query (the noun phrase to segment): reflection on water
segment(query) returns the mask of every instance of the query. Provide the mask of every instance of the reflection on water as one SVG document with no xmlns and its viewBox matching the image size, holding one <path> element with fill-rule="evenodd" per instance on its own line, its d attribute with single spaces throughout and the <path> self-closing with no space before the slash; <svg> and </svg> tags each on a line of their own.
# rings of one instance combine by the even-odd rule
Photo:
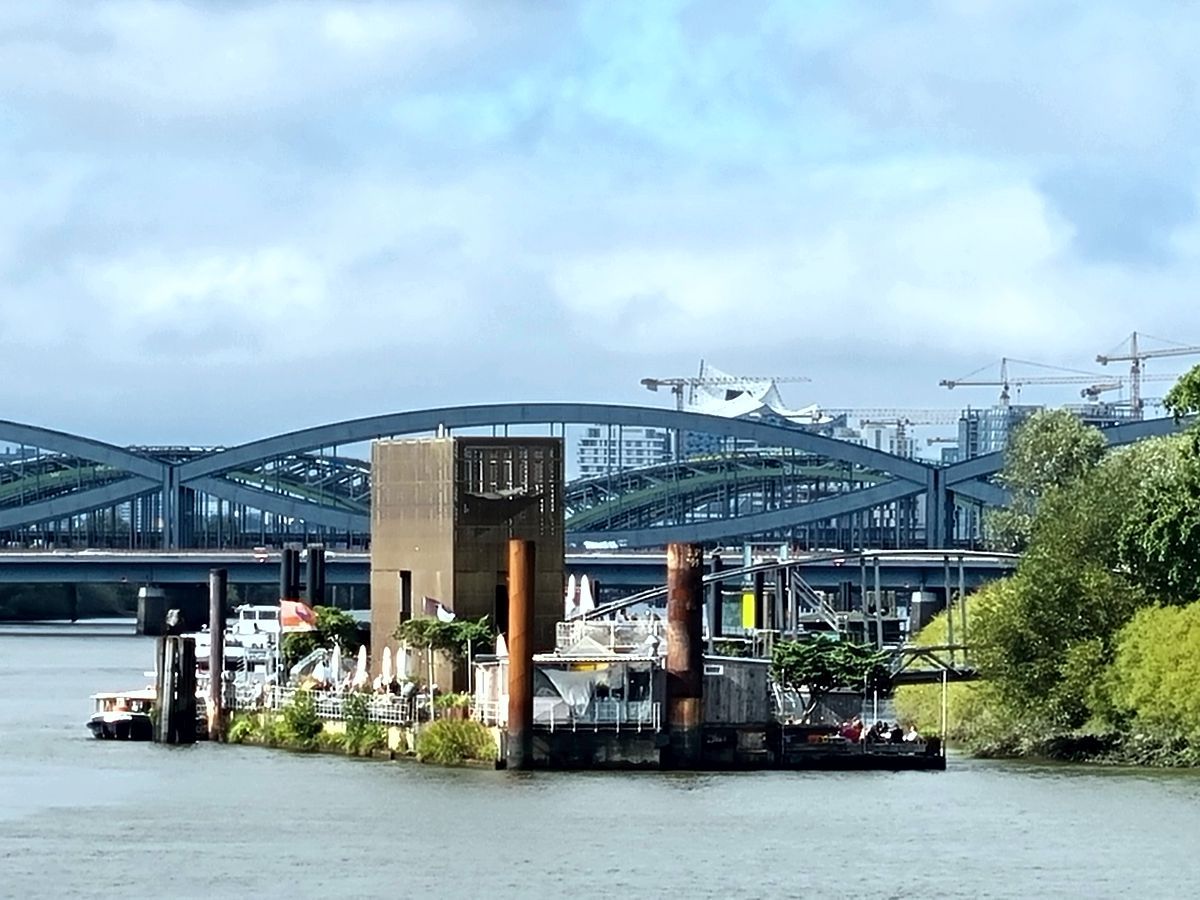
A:
<svg viewBox="0 0 1200 900">
<path fill-rule="evenodd" d="M 96 895 L 204 897 L 361 896 L 616 896 L 741 897 L 774 896 L 875 897 L 1196 896 L 1200 870 L 1193 847 L 1200 830 L 1200 776 L 1184 773 L 987 762 L 953 757 L 946 773 L 759 773 L 719 774 L 511 773 L 437 768 L 202 744 L 187 749 L 93 741 L 84 726 L 91 692 L 141 685 L 154 657 L 152 640 L 62 628 L 37 630 L 5 625 L 0 634 L 0 896 Z"/>
</svg>

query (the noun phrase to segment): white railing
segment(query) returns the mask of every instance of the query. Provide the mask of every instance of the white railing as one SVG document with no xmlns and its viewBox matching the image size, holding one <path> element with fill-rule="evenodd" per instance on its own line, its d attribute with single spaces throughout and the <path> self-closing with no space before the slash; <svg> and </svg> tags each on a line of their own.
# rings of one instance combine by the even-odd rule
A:
<svg viewBox="0 0 1200 900">
<path fill-rule="evenodd" d="M 585 717 L 577 715 L 569 710 L 563 713 L 552 706 L 544 712 L 535 716 L 534 727 L 545 727 L 552 733 L 557 730 L 586 731 L 614 730 L 619 732 L 623 729 L 637 731 L 647 730 L 661 731 L 661 704 L 649 701 L 594 701 L 591 707 L 591 714 Z"/>
<path fill-rule="evenodd" d="M 507 724 L 507 704 L 499 701 L 476 701 L 472 703 L 471 717 L 485 725 L 503 726 Z"/>
<path fill-rule="evenodd" d="M 608 620 L 586 620 L 578 618 L 556 624 L 556 646 L 560 651 L 574 646 L 585 636 L 595 641 L 611 652 L 628 652 L 642 647 L 651 636 L 664 640 L 666 622 L 660 619 Z"/>
<path fill-rule="evenodd" d="M 368 721 L 390 725 L 407 725 L 416 721 L 416 703 L 413 697 L 404 698 L 389 694 L 371 694 L 367 696 L 366 716 Z M 266 689 L 238 686 L 234 706 L 240 710 L 277 710 L 291 703 L 298 689 L 293 688 L 270 688 Z M 331 721 L 345 721 L 345 701 L 350 694 L 342 692 L 322 691 L 311 691 L 315 711 L 319 718 Z"/>
<path fill-rule="evenodd" d="M 552 732 L 558 730 L 649 730 L 658 731 L 661 727 L 661 703 L 649 701 L 623 701 L 607 699 L 592 701 L 586 714 L 580 716 L 572 711 L 563 711 L 558 704 L 549 704 L 548 708 L 535 710 L 533 726 L 540 728 L 545 728 Z M 507 725 L 507 700 L 493 701 L 478 701 L 473 704 L 471 717 L 484 724 L 500 726 Z"/>
</svg>

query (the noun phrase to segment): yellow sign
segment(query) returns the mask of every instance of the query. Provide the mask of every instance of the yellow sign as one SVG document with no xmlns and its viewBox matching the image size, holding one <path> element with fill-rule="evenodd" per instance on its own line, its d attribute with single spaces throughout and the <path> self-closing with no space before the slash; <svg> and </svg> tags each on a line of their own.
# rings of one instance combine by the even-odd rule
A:
<svg viewBox="0 0 1200 900">
<path fill-rule="evenodd" d="M 742 594 L 742 627 L 745 629 L 752 629 L 756 627 L 755 595 L 751 592 L 747 592 Z"/>
</svg>

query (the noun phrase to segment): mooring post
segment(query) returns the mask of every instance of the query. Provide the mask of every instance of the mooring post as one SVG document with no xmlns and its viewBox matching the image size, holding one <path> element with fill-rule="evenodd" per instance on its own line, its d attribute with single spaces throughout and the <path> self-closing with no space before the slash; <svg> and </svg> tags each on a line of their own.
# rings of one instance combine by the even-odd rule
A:
<svg viewBox="0 0 1200 900">
<path fill-rule="evenodd" d="M 190 637 L 174 637 L 179 646 L 176 655 L 177 670 L 176 679 L 176 695 L 173 712 L 175 720 L 172 727 L 175 744 L 193 744 L 197 739 L 196 672 L 195 639 Z"/>
<path fill-rule="evenodd" d="M 508 542 L 508 713 L 506 763 L 509 769 L 526 769 L 532 766 L 533 677 L 533 662 L 532 657 L 534 618 L 535 544 L 530 540 L 513 539 Z"/>
<path fill-rule="evenodd" d="M 703 554 L 701 547 L 693 544 L 673 543 L 668 545 L 667 656 L 666 668 L 668 705 L 668 723 L 670 730 L 669 765 L 679 768 L 694 768 L 701 762 L 703 714 L 703 656 L 702 652 Z"/>
<path fill-rule="evenodd" d="M 168 636 L 158 638 L 157 679 L 157 719 L 155 731 L 155 739 L 161 743 L 172 743 L 172 728 L 175 712 L 174 698 L 176 691 L 175 679 L 177 671 L 175 655 L 177 647 L 175 638 Z"/>
<path fill-rule="evenodd" d="M 723 635 L 722 621 L 723 615 L 723 584 L 719 579 L 710 584 L 708 608 L 708 633 L 707 650 L 710 654 L 714 653 L 715 640 Z M 723 564 L 719 552 L 714 552 L 711 558 L 711 572 L 715 577 L 723 571 Z"/>
<path fill-rule="evenodd" d="M 765 572 L 761 571 L 756 571 L 753 576 L 754 614 L 754 628 L 760 630 L 766 628 L 765 617 L 764 603 L 765 587 Z"/>
<path fill-rule="evenodd" d="M 224 661 L 224 635 L 226 623 L 226 605 L 228 574 L 226 569 L 211 569 L 209 575 L 209 627 L 210 633 L 208 727 L 209 739 L 215 741 L 223 740 L 225 732 Z"/>
</svg>

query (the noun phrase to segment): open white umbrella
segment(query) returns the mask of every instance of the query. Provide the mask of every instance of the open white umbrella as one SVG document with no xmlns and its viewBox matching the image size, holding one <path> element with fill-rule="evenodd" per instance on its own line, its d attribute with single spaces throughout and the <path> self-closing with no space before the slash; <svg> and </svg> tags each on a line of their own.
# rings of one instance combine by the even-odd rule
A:
<svg viewBox="0 0 1200 900">
<path fill-rule="evenodd" d="M 360 689 L 369 685 L 368 663 L 367 665 L 368 655 L 366 646 L 360 645 L 355 673 L 351 684 L 353 688 Z"/>
<path fill-rule="evenodd" d="M 383 650 L 381 672 L 382 682 L 384 686 L 390 686 L 393 680 L 393 665 L 392 652 L 390 646 L 385 646 Z"/>
<path fill-rule="evenodd" d="M 496 656 L 499 658 L 506 658 L 508 655 L 508 650 L 506 641 L 503 635 L 497 635 L 496 644 Z"/>
<path fill-rule="evenodd" d="M 590 583 L 587 576 L 583 575 L 580 582 L 579 599 L 579 613 L 584 614 L 591 611 L 595 608 L 595 604 L 592 595 Z"/>
</svg>

